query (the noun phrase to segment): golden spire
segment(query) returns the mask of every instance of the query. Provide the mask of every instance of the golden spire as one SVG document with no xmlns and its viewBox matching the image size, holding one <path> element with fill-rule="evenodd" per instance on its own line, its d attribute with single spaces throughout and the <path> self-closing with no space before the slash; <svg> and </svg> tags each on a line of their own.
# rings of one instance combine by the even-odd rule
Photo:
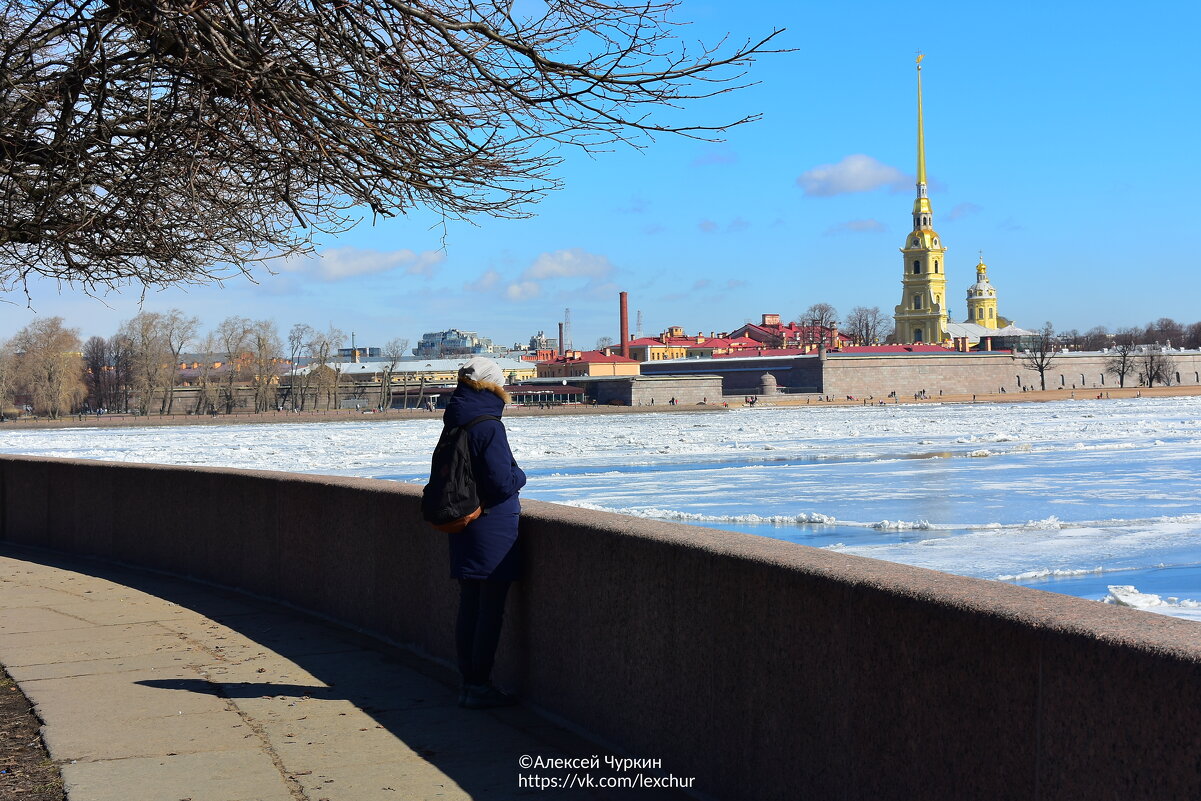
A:
<svg viewBox="0 0 1201 801">
<path fill-rule="evenodd" d="M 919 53 L 916 60 L 917 70 L 918 107 L 917 150 L 917 184 L 926 185 L 926 177 L 924 143 L 924 135 L 921 80 L 921 64 L 924 54 Z"/>
<path fill-rule="evenodd" d="M 924 140 L 924 130 L 921 83 L 921 61 L 925 55 L 919 53 L 916 60 L 917 70 L 918 102 L 917 151 L 917 191 L 913 209 L 914 230 L 930 230 L 932 223 L 932 215 L 930 203 L 927 194 Z"/>
</svg>

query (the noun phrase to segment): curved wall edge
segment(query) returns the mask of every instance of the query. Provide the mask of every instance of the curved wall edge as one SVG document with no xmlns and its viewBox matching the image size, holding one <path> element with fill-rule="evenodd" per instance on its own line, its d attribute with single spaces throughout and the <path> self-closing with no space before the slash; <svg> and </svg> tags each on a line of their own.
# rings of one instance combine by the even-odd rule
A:
<svg viewBox="0 0 1201 801">
<path fill-rule="evenodd" d="M 640 758 L 662 760 L 662 772 L 689 778 L 703 795 L 732 799 L 1201 797 L 1201 625 L 1025 588 L 855 557 L 764 538 L 524 500 L 522 531 L 528 574 L 512 593 L 496 677 L 536 704 Z M 445 538 L 420 521 L 418 487 L 386 481 L 270 472 L 0 456 L 0 537 L 9 541 L 111 559 L 241 588 L 415 646 L 440 659 L 451 659 L 455 585 L 449 578 Z"/>
</svg>

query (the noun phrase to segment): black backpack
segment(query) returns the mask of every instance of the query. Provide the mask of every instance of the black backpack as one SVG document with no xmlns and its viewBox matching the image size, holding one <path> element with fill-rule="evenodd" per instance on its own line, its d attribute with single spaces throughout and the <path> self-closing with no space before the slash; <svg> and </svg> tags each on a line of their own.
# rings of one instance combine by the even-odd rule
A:
<svg viewBox="0 0 1201 801">
<path fill-rule="evenodd" d="M 501 419 L 493 415 L 481 415 L 460 426 L 445 426 L 432 456 L 430 478 L 424 489 L 421 506 L 424 519 L 437 529 L 449 533 L 458 533 L 483 513 L 477 492 L 467 432 L 481 421 Z"/>
</svg>

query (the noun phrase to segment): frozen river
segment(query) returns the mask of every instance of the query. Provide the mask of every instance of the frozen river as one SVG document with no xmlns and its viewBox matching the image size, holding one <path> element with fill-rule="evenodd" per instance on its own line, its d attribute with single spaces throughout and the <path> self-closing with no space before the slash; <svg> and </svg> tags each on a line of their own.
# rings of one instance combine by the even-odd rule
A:
<svg viewBox="0 0 1201 801">
<path fill-rule="evenodd" d="M 716 413 L 519 417 L 507 421 L 515 454 L 530 478 L 524 497 L 732 530 L 966 575 L 1001 580 L 1201 620 L 1201 397 L 1005 404 L 755 409 Z M 226 466 L 385 478 L 423 483 L 441 423 L 430 420 L 409 421 L 0 431 L 0 452 L 140 462 Z"/>
</svg>

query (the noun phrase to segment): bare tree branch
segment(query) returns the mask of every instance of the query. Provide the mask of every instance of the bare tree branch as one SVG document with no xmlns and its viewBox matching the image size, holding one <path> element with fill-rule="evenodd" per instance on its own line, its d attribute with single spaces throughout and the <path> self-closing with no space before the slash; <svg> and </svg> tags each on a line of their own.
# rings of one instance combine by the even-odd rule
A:
<svg viewBox="0 0 1201 801">
<path fill-rule="evenodd" d="M 248 272 L 257 261 L 309 252 L 316 234 L 347 230 L 364 208 L 385 217 L 426 206 L 449 218 L 529 216 L 531 204 L 556 187 L 560 144 L 595 152 L 620 141 L 639 146 L 660 132 L 707 139 L 754 116 L 711 125 L 677 122 L 672 110 L 744 85 L 744 70 L 778 33 L 738 46 L 699 47 L 694 53 L 678 37 L 674 0 L 641 4 L 595 0 L 547 0 L 539 17 L 518 18 L 503 0 L 359 0 L 341 3 L 310 0 L 0 0 L 0 286 L 26 288 L 30 276 L 48 276 L 92 291 L 130 284 L 148 286 L 206 282 Z"/>
</svg>

